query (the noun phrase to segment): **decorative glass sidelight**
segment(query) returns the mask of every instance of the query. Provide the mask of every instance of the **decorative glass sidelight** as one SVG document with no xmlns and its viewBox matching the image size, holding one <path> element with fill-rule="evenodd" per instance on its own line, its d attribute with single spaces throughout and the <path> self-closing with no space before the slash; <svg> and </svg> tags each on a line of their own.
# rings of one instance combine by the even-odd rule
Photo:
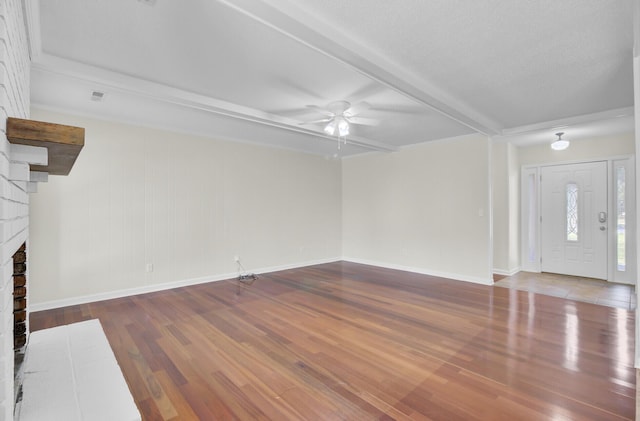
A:
<svg viewBox="0 0 640 421">
<path fill-rule="evenodd" d="M 626 217 L 625 204 L 626 178 L 626 167 L 618 167 L 615 174 L 616 182 L 616 243 L 617 265 L 617 270 L 624 272 L 626 269 L 626 230 L 625 215 Z"/>
<path fill-rule="evenodd" d="M 578 241 L 578 187 L 576 183 L 568 183 L 566 187 L 566 241 Z"/>
<path fill-rule="evenodd" d="M 537 214 L 537 199 L 536 178 L 536 174 L 528 174 L 528 201 L 527 199 L 528 206 L 528 221 L 527 225 L 528 229 L 527 234 L 527 254 L 529 262 L 535 262 L 536 258 L 537 224 L 538 217 Z"/>
</svg>

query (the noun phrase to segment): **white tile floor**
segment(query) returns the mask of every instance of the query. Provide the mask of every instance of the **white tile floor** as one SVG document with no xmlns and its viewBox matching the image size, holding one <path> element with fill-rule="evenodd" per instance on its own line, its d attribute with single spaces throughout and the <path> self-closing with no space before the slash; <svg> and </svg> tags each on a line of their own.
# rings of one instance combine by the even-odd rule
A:
<svg viewBox="0 0 640 421">
<path fill-rule="evenodd" d="M 519 272 L 515 275 L 499 279 L 494 285 L 500 287 L 512 288 L 579 301 L 588 302 L 601 305 L 632 310 L 636 310 L 636 300 L 635 287 L 631 285 L 618 284 L 596 279 L 546 273 Z"/>
<path fill-rule="evenodd" d="M 24 365 L 23 397 L 17 408 L 16 420 L 23 421 L 79 421 L 83 420 L 100 421 L 108 421 L 119 420 L 126 421 L 142 420 L 140 415 L 106 337 L 98 320 L 87 321 L 34 332 L 30 334 Z"/>
</svg>

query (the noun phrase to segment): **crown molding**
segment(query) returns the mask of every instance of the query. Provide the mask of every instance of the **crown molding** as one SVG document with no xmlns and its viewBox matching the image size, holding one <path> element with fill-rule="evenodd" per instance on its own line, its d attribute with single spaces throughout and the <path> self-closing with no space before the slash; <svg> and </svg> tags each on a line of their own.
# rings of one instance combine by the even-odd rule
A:
<svg viewBox="0 0 640 421">
<path fill-rule="evenodd" d="M 626 117 L 634 115 L 634 107 L 624 107 L 601 112 L 576 116 L 554 120 L 515 127 L 502 130 L 501 136 L 511 136 L 528 133 L 547 130 L 558 130 L 569 127 L 593 122 Z"/>
<path fill-rule="evenodd" d="M 157 83 L 77 62 L 52 55 L 43 52 L 42 47 L 40 27 L 40 9 L 38 0 L 22 0 L 22 4 L 27 33 L 32 68 L 43 72 L 47 72 L 73 78 L 81 81 L 95 83 L 125 93 L 204 111 L 309 135 L 326 140 L 335 141 L 334 137 L 329 136 L 322 132 L 300 127 L 299 122 L 294 120 L 267 113 L 262 111 Z M 362 137 L 350 136 L 348 140 L 351 144 L 377 151 L 390 152 L 396 151 L 397 147 L 386 143 Z"/>
<path fill-rule="evenodd" d="M 22 5 L 23 11 L 30 57 L 32 61 L 38 59 L 42 51 L 40 25 L 40 15 L 39 0 L 22 0 Z"/>
<path fill-rule="evenodd" d="M 322 132 L 309 129 L 300 126 L 299 121 L 275 115 L 259 110 L 158 83 L 66 59 L 41 52 L 37 61 L 32 61 L 32 70 L 55 74 L 104 87 L 108 90 L 141 97 L 234 118 L 308 135 L 327 140 L 335 141 L 335 137 L 329 136 Z M 352 144 L 374 150 L 386 152 L 392 152 L 398 150 L 395 146 L 363 137 L 349 136 L 347 141 Z"/>
</svg>

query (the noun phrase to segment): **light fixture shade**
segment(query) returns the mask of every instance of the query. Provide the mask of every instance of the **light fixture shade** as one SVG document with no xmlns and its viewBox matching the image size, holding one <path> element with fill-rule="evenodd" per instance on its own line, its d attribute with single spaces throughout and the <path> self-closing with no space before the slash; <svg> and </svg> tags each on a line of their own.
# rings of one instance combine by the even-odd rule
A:
<svg viewBox="0 0 640 421">
<path fill-rule="evenodd" d="M 342 117 L 339 116 L 332 119 L 323 129 L 325 133 L 332 136 L 337 134 L 340 137 L 345 137 L 350 133 L 350 129 L 348 121 Z"/>
<path fill-rule="evenodd" d="M 570 143 L 569 141 L 565 140 L 557 140 L 553 142 L 552 141 L 551 147 L 552 149 L 557 150 L 563 150 L 568 148 Z"/>
<path fill-rule="evenodd" d="M 564 135 L 564 132 L 560 132 L 555 135 L 559 137 L 557 139 L 551 143 L 551 148 L 558 151 L 567 149 L 569 147 L 570 143 L 568 140 L 562 139 L 561 138 L 562 135 Z"/>
<path fill-rule="evenodd" d="M 349 126 L 348 122 L 344 119 L 340 118 L 338 122 L 338 128 L 339 136 L 344 137 L 348 135 L 349 133 Z"/>
<path fill-rule="evenodd" d="M 324 132 L 328 134 L 329 135 L 334 135 L 336 131 L 336 127 L 337 125 L 335 119 L 332 119 L 324 128 Z"/>
</svg>

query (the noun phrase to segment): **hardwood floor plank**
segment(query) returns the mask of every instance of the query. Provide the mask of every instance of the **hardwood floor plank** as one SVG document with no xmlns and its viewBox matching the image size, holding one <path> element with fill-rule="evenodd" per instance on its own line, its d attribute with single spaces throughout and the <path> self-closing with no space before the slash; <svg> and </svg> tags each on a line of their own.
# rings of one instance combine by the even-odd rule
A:
<svg viewBox="0 0 640 421">
<path fill-rule="evenodd" d="M 263 274 L 251 287 L 230 280 L 30 314 L 32 331 L 91 318 L 99 318 L 139 408 L 147 420 L 315 419 L 394 420 L 529 420 L 552 419 L 591 420 L 632 420 L 635 412 L 634 312 L 540 295 L 524 291 L 452 281 L 429 276 L 344 262 Z"/>
</svg>

